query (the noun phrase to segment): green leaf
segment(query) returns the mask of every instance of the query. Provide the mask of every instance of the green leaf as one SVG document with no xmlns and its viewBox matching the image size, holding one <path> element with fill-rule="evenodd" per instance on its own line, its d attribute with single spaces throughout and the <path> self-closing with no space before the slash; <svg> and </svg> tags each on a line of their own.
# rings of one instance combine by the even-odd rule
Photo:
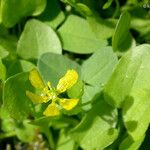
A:
<svg viewBox="0 0 150 150">
<path fill-rule="evenodd" d="M 67 90 L 67 93 L 70 98 L 81 98 L 82 94 L 83 96 L 84 91 L 83 90 L 84 84 L 81 80 L 77 82 L 74 86 Z"/>
<path fill-rule="evenodd" d="M 8 69 L 7 76 L 11 76 L 21 72 L 27 72 L 33 69 L 34 67 L 35 69 L 35 65 L 32 63 L 28 61 L 24 60 L 17 60 L 13 62 L 12 63 Z"/>
<path fill-rule="evenodd" d="M 70 136 L 69 138 L 68 134 L 67 136 L 64 131 L 60 131 L 59 140 L 58 141 L 56 150 L 65 150 L 69 149 L 70 150 L 74 150 L 75 145 L 75 141 L 74 143 L 73 138 L 72 140 Z"/>
<path fill-rule="evenodd" d="M 131 21 L 131 27 L 140 33 L 143 34 L 149 31 L 150 31 L 150 25 L 149 27 L 150 21 L 149 19 L 144 19 L 146 18 L 142 19 L 144 18 L 137 18 L 133 17 Z"/>
<path fill-rule="evenodd" d="M 132 48 L 133 47 L 135 47 L 135 42 L 132 37 L 129 31 L 130 27 L 130 19 L 131 21 L 129 13 L 125 12 L 123 12 L 120 17 L 119 19 L 116 27 L 115 32 L 112 38 L 112 46 L 114 51 L 118 51 L 123 52 L 128 50 Z"/>
<path fill-rule="evenodd" d="M 52 134 L 49 128 L 50 127 L 52 123 L 54 118 L 50 117 L 42 117 L 38 118 L 32 121 L 31 123 L 34 125 L 38 126 L 40 130 L 44 135 L 45 133 L 46 138 L 48 139 L 49 145 L 51 148 L 52 149 L 54 149 L 55 145 L 55 143 L 54 143 Z"/>
<path fill-rule="evenodd" d="M 102 48 L 107 45 L 107 42 L 105 40 L 97 39 L 94 34 L 91 30 L 89 26 L 87 21 L 84 19 L 80 17 L 74 15 L 70 15 L 65 22 L 58 30 L 58 32 L 62 41 L 63 46 L 63 50 L 64 49 L 71 52 L 82 54 L 86 54 L 91 53 L 101 48 Z"/>
<path fill-rule="evenodd" d="M 4 47 L 0 45 L 0 58 L 2 59 L 8 56 L 9 54 L 9 53 Z"/>
<path fill-rule="evenodd" d="M 144 44 L 135 48 L 124 55 L 121 59 L 110 79 L 105 89 L 105 100 L 112 105 L 119 108 L 123 107 L 123 119 L 128 132 L 132 137 L 134 140 L 138 140 L 140 137 L 144 135 L 146 130 L 147 130 L 150 120 L 150 108 L 149 110 L 150 104 L 149 98 L 150 94 L 150 84 L 149 80 L 150 72 L 150 45 L 146 44 Z"/>
<path fill-rule="evenodd" d="M 3 34 L 1 35 L 0 36 L 0 54 L 1 52 L 0 56 L 1 55 L 0 57 L 2 58 L 6 57 L 8 61 L 9 60 L 13 60 L 16 59 L 16 52 L 17 38 L 14 36 L 8 35 L 6 32 L 5 34 L 1 33 L 0 34 Z"/>
<path fill-rule="evenodd" d="M 56 86 L 60 78 L 63 77 L 67 70 L 71 69 L 75 69 L 78 73 L 80 77 L 80 66 L 75 62 L 62 55 L 51 53 L 45 53 L 47 54 L 43 54 L 38 61 L 38 68 L 41 75 L 43 79 L 46 83 L 49 81 L 50 81 L 53 86 Z"/>
<path fill-rule="evenodd" d="M 112 37 L 113 33 L 114 35 L 115 30 L 116 20 L 114 19 L 103 19 L 101 18 L 97 15 L 93 14 L 92 16 L 88 16 L 87 19 L 88 22 L 92 30 L 95 34 L 97 38 L 102 39 L 107 39 L 111 37 Z"/>
<path fill-rule="evenodd" d="M 115 110 L 110 106 L 102 99 L 98 99 L 99 102 L 93 106 L 92 110 L 88 112 L 82 120 L 80 124 L 76 127 L 75 127 L 71 133 L 72 138 L 84 149 L 89 150 L 98 149 L 102 150 L 109 145 L 114 142 L 114 141 L 117 137 L 117 131 L 114 127 L 116 123 L 116 114 L 117 116 L 116 110 Z"/>
<path fill-rule="evenodd" d="M 64 2 L 70 4 L 68 5 L 75 6 L 76 4 L 76 0 L 64 0 Z"/>
<path fill-rule="evenodd" d="M 9 78 L 5 83 L 4 87 L 3 100 L 3 106 L 12 118 L 19 120 L 22 120 L 28 117 L 32 114 L 33 110 L 33 106 L 31 101 L 25 96 L 26 90 L 32 90 L 32 87 L 30 83 L 29 82 L 28 77 L 28 73 L 21 73 L 19 74 L 18 74 Z"/>
<path fill-rule="evenodd" d="M 97 85 L 101 86 L 102 85 L 103 87 L 108 80 L 110 76 L 111 75 L 114 68 L 118 61 L 117 62 L 117 57 L 113 52 L 111 47 L 105 47 L 95 52 L 89 59 L 84 62 L 81 69 L 82 77 L 82 78 L 84 82 L 94 86 Z"/>
<path fill-rule="evenodd" d="M 88 8 L 90 7 L 86 7 L 88 6 L 82 3 L 78 3 L 74 4 L 73 8 L 74 6 L 76 10 L 80 12 L 81 15 L 86 16 L 91 16 L 92 15 L 92 11 Z"/>
<path fill-rule="evenodd" d="M 32 15 L 37 15 L 41 13 L 45 8 L 46 4 L 46 0 L 31 0 L 33 1 L 27 0 L 1 0 L 1 15 L 2 23 L 7 27 L 11 27 L 13 26 L 24 17 Z"/>
<path fill-rule="evenodd" d="M 144 44 L 134 48 L 130 51 L 125 54 L 120 60 L 113 73 L 105 88 L 105 95 L 106 101 L 112 105 L 113 106 L 120 108 L 126 97 L 127 95 L 128 97 L 133 89 L 134 88 L 149 89 L 150 87 L 149 81 L 148 83 L 147 81 L 149 80 L 148 77 L 150 75 L 150 71 L 148 70 L 149 66 L 148 66 L 150 62 L 149 63 L 150 53 L 150 45 L 146 44 Z"/>
<path fill-rule="evenodd" d="M 1 123 L 1 127 L 2 131 L 6 133 L 13 132 L 15 129 L 15 123 L 14 119 L 10 117 L 8 112 L 2 107 L 1 106 L 0 113 L 0 117 L 2 121 Z"/>
<path fill-rule="evenodd" d="M 56 34 L 53 30 L 52 28 L 45 24 L 37 20 L 33 19 L 29 21 L 28 21 L 25 26 L 24 30 L 18 42 L 17 51 L 18 55 L 23 58 L 26 59 L 35 59 L 39 58 L 40 55 L 44 53 L 49 52 L 57 53 L 61 54 L 62 49 L 61 48 L 61 44 Z"/>
<path fill-rule="evenodd" d="M 124 101 L 123 112 L 123 117 L 124 123 L 127 129 L 128 134 L 132 136 L 132 137 L 135 141 L 140 139 L 140 137 L 144 135 L 149 125 L 150 121 L 150 108 L 149 110 L 150 104 L 150 98 L 149 100 L 150 94 L 150 90 L 145 88 L 143 90 L 143 86 L 141 84 L 141 89 L 137 90 L 134 90 L 130 93 L 130 97 L 126 98 L 125 103 Z M 135 88 L 137 88 L 136 86 Z"/>
<path fill-rule="evenodd" d="M 1 59 L 0 60 L 0 80 L 5 80 L 6 76 L 6 68 Z"/>
<path fill-rule="evenodd" d="M 144 39 L 148 42 L 146 43 L 150 43 L 150 19 L 149 18 L 145 19 L 147 18 L 132 18 L 131 23 L 131 27 L 138 32 L 139 32 L 141 40 L 145 40 Z"/>
<path fill-rule="evenodd" d="M 62 11 L 61 10 L 59 5 L 58 0 L 49 0 L 47 1 L 47 5 L 45 9 L 45 11 L 37 18 L 39 19 L 43 22 L 55 29 L 62 23 L 65 18 L 64 12 Z"/>
<path fill-rule="evenodd" d="M 24 120 L 23 123 L 21 123 L 17 125 L 15 130 L 16 134 L 17 137 L 23 142 L 32 142 L 34 140 L 36 133 L 37 127 L 28 123 L 30 122 L 28 120 Z"/>
<path fill-rule="evenodd" d="M 145 135 L 143 136 L 139 139 L 140 140 L 135 141 L 129 136 L 126 137 L 121 143 L 119 147 L 119 150 L 126 150 L 124 149 L 129 150 L 137 150 L 140 146 L 142 143 L 144 139 Z"/>
<path fill-rule="evenodd" d="M 109 0 L 103 5 L 103 9 L 106 9 L 110 7 L 113 1 L 114 0 Z"/>
<path fill-rule="evenodd" d="M 100 95 L 103 89 L 101 85 L 95 86 L 85 85 L 84 88 L 83 92 L 84 91 L 81 101 L 82 99 L 82 105 L 83 103 L 82 109 L 86 110 L 86 111 L 90 109 L 91 109 L 92 105 L 92 101 L 94 101 L 97 97 L 98 96 Z"/>
<path fill-rule="evenodd" d="M 95 52 L 94 53 L 90 58 L 83 62 L 83 64 L 81 70 L 81 75 L 82 79 L 86 84 L 84 87 L 84 92 L 82 98 L 82 104 L 86 106 L 83 106 L 84 111 L 85 110 L 87 110 L 91 108 L 91 104 L 86 105 L 87 102 L 88 104 L 91 100 L 92 102 L 96 96 L 100 94 L 103 89 L 104 85 L 106 84 L 108 80 L 111 75 L 114 68 L 117 63 L 118 62 L 117 57 L 113 52 L 111 47 L 106 47 L 104 48 L 99 50 Z M 97 65 L 98 64 L 100 65 Z"/>
<path fill-rule="evenodd" d="M 28 61 L 24 60 L 19 60 L 20 63 L 22 67 L 22 71 L 25 72 L 27 72 L 33 69 L 34 67 L 35 69 L 35 65 L 32 63 Z"/>
<path fill-rule="evenodd" d="M 0 81 L 0 108 L 2 104 L 2 100 L 3 88 L 3 83 L 4 85 L 3 81 Z M 1 107 L 0 110 L 1 112 Z M 1 118 L 1 114 L 0 116 Z"/>
</svg>

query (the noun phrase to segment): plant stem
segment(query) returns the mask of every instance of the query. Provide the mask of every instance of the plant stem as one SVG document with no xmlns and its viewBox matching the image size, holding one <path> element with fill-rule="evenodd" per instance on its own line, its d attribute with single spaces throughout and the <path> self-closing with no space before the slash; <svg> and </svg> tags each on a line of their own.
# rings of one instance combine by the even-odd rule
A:
<svg viewBox="0 0 150 150">
<path fill-rule="evenodd" d="M 45 134 L 47 138 L 51 149 L 54 149 L 55 148 L 55 144 L 53 138 L 51 131 L 50 132 L 49 128 L 46 127 L 44 130 L 44 134 Z"/>
</svg>

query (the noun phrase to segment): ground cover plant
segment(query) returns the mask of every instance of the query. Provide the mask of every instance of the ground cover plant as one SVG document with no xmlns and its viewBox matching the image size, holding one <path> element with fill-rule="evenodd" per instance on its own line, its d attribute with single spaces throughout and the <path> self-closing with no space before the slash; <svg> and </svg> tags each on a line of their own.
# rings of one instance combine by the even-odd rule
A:
<svg viewBox="0 0 150 150">
<path fill-rule="evenodd" d="M 0 149 L 5 150 L 98 150 L 150 150 L 150 130 L 149 126 L 150 120 L 150 1 L 147 0 L 57 0 L 1 0 L 0 3 Z"/>
</svg>

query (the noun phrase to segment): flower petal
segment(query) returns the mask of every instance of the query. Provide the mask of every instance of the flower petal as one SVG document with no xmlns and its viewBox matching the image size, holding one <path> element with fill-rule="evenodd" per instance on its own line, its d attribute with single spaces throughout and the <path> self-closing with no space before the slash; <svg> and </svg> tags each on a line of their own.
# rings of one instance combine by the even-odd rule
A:
<svg viewBox="0 0 150 150">
<path fill-rule="evenodd" d="M 34 69 L 30 72 L 29 77 L 29 79 L 32 85 L 33 86 L 38 89 L 42 89 L 46 86 L 45 85 L 43 81 L 40 76 L 39 72 L 35 69 Z"/>
<path fill-rule="evenodd" d="M 59 102 L 62 107 L 67 110 L 71 110 L 72 109 L 78 104 L 79 100 L 80 99 L 59 99 Z"/>
<path fill-rule="evenodd" d="M 68 89 L 70 88 L 77 82 L 78 78 L 78 73 L 74 70 L 68 70 L 64 77 L 62 77 L 59 81 L 59 82 L 57 86 L 57 92 L 60 93 L 64 92 Z"/>
<path fill-rule="evenodd" d="M 28 98 L 32 100 L 32 102 L 38 104 L 49 101 L 47 98 L 47 97 L 37 95 L 29 91 L 26 91 L 26 94 Z"/>
<path fill-rule="evenodd" d="M 53 103 L 49 104 L 45 111 L 42 113 L 46 116 L 56 116 L 60 114 L 60 112 L 59 108 L 58 108 L 56 103 L 52 102 Z"/>
</svg>

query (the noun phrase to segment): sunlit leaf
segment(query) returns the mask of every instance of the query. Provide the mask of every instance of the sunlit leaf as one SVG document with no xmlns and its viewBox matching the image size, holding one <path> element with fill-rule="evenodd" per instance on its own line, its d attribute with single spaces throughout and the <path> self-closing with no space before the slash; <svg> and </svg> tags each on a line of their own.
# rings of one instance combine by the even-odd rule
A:
<svg viewBox="0 0 150 150">
<path fill-rule="evenodd" d="M 92 31 L 89 26 L 88 22 L 84 19 L 74 15 L 69 15 L 65 23 L 59 28 L 58 32 L 62 41 L 63 48 L 68 51 L 81 54 L 86 54 L 91 53 L 102 48 L 107 45 L 107 41 L 96 38 L 95 34 Z"/>
<path fill-rule="evenodd" d="M 35 19 L 30 19 L 26 24 L 24 28 L 24 30 L 21 35 L 18 42 L 17 48 L 17 52 L 20 57 L 24 59 L 36 59 L 40 57 L 43 53 L 49 52 L 61 54 L 62 50 L 60 41 L 57 35 L 53 29 L 49 26 L 45 24 L 40 21 Z"/>
<path fill-rule="evenodd" d="M 109 145 L 114 142 L 114 141 L 117 137 L 117 130 L 112 126 L 117 123 L 116 122 L 115 117 L 116 119 L 116 111 L 106 103 L 105 102 L 105 101 L 101 99 L 97 99 L 100 101 L 96 104 L 95 104 L 91 110 L 83 118 L 80 124 L 77 125 L 73 130 L 71 134 L 72 135 L 71 137 L 84 149 L 90 150 L 95 149 L 103 149 Z"/>
<path fill-rule="evenodd" d="M 130 25 L 130 20 L 131 22 L 130 14 L 127 12 L 123 12 L 120 17 L 117 24 L 114 35 L 113 34 L 112 41 L 112 46 L 114 51 L 118 51 L 123 52 L 128 50 L 132 48 L 133 47 L 135 47 L 135 42 L 130 32 L 129 33 Z"/>
</svg>

